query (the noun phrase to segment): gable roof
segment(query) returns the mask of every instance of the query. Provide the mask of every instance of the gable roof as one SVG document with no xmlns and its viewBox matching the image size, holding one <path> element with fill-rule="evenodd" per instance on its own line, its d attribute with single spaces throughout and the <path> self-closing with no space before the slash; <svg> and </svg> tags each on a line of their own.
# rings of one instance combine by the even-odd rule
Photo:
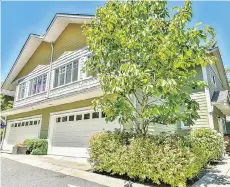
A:
<svg viewBox="0 0 230 187">
<path fill-rule="evenodd" d="M 75 14 L 61 13 L 57 13 L 52 20 L 46 30 L 46 32 L 44 35 L 30 34 L 27 39 L 20 52 L 15 62 L 7 76 L 0 89 L 13 90 L 13 86 L 12 83 L 18 74 L 25 65 L 30 58 L 34 53 L 41 43 L 43 41 L 51 43 L 54 43 L 59 36 L 63 31 L 69 23 L 77 23 L 81 24 L 85 22 L 90 24 L 92 17 L 93 19 L 94 15 L 86 14 Z M 218 72 L 223 83 L 225 88 L 229 90 L 229 85 L 227 79 L 220 52 L 218 47 L 213 48 L 215 49 L 210 50 L 210 53 L 215 53 L 219 60 L 218 59 L 217 66 Z"/>
<path fill-rule="evenodd" d="M 13 90 L 13 86 L 12 83 L 18 74 L 25 65 L 30 58 L 34 53 L 41 43 L 42 41 L 52 43 L 54 43 L 59 36 L 63 31 L 69 23 L 77 23 L 81 24 L 85 22 L 90 23 L 93 16 L 95 15 L 83 14 L 73 14 L 57 13 L 52 20 L 47 29 L 45 34 L 44 35 L 30 34 L 27 39 L 20 52 L 15 62 L 7 76 L 0 89 Z"/>
</svg>

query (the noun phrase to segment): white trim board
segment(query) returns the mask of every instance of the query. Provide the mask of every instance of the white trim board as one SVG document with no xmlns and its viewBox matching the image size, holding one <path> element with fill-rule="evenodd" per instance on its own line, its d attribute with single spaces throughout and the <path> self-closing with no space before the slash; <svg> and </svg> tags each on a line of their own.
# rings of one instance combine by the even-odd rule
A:
<svg viewBox="0 0 230 187">
<path fill-rule="evenodd" d="M 38 118 L 42 118 L 42 115 L 35 115 L 33 116 L 32 116 L 20 118 L 9 120 L 7 121 L 10 122 L 19 121 L 31 119 Z"/>
<path fill-rule="evenodd" d="M 213 107 L 211 103 L 211 100 L 209 88 L 206 85 L 205 87 L 205 92 L 207 104 L 208 111 L 208 115 L 207 113 L 208 117 L 209 125 L 211 129 L 214 129 L 213 114 L 212 115 L 213 111 Z M 202 70 L 203 78 L 206 84 L 208 84 L 207 68 L 207 65 L 206 67 L 202 67 Z"/>
<path fill-rule="evenodd" d="M 63 114 L 68 113 L 69 114 L 78 112 L 87 111 L 93 111 L 93 109 L 89 106 L 85 107 L 84 107 L 76 109 L 65 110 L 57 112 L 50 113 L 50 116 Z"/>
</svg>

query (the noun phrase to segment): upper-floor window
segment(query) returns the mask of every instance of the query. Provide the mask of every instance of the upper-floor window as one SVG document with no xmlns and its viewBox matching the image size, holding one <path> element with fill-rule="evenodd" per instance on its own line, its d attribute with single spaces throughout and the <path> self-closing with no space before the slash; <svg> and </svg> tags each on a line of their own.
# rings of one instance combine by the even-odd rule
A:
<svg viewBox="0 0 230 187">
<path fill-rule="evenodd" d="M 41 75 L 32 79 L 31 81 L 30 79 L 30 84 L 29 95 L 32 95 L 43 92 L 46 90 L 47 76 L 47 74 L 42 74 L 44 75 Z"/>
<path fill-rule="evenodd" d="M 212 75 L 212 81 L 215 86 L 216 84 L 216 80 L 214 75 Z"/>
<path fill-rule="evenodd" d="M 25 89 L 26 83 L 25 82 L 19 85 L 18 94 L 18 99 L 23 99 L 25 96 Z"/>
<path fill-rule="evenodd" d="M 76 60 L 74 61 L 69 63 L 56 69 L 55 68 L 54 79 L 54 87 L 55 87 L 70 83 L 78 80 L 78 60 Z"/>
</svg>

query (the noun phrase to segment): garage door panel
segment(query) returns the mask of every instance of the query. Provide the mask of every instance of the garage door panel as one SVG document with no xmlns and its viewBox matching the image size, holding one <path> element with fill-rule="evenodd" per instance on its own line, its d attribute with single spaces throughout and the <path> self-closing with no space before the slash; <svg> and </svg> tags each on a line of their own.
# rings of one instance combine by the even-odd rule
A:
<svg viewBox="0 0 230 187">
<path fill-rule="evenodd" d="M 52 144 L 52 149 L 50 150 L 53 150 L 55 154 L 59 154 L 58 151 L 61 154 L 68 155 L 72 156 L 78 152 L 75 150 L 79 150 L 79 148 L 86 148 L 86 150 L 89 146 L 89 141 L 91 136 L 96 133 L 99 132 L 107 130 L 113 130 L 116 128 L 120 128 L 120 126 L 118 122 L 112 122 L 106 123 L 105 119 L 101 112 L 100 113 L 99 118 L 94 118 L 93 120 L 93 111 L 85 111 L 81 110 L 82 112 L 71 113 L 65 112 L 65 114 L 61 115 L 52 116 L 53 125 Z M 85 113 L 90 114 L 90 119 L 84 119 L 84 114 L 87 114 Z M 82 119 L 81 120 L 77 120 L 77 115 L 82 115 Z M 69 117 L 67 116 L 72 116 L 72 120 L 68 121 Z M 74 117 L 74 122 L 73 119 L 73 115 Z M 66 150 L 64 153 L 64 149 Z M 64 119 L 64 121 L 61 120 Z"/>
<path fill-rule="evenodd" d="M 62 147 L 88 147 L 89 145 L 89 138 L 88 136 L 86 137 L 77 138 L 71 139 L 67 139 L 64 141 L 62 140 L 61 142 L 60 139 L 55 141 L 54 140 L 53 146 Z"/>
<path fill-rule="evenodd" d="M 23 143 L 25 139 L 30 138 L 37 138 L 39 137 L 40 127 L 41 117 L 36 117 L 34 118 L 24 118 L 12 121 L 9 122 L 9 133 L 7 139 L 7 144 L 15 145 L 15 144 L 19 143 Z M 32 125 L 28 125 L 30 124 L 30 121 Z M 26 124 L 27 121 L 27 126 Z"/>
<path fill-rule="evenodd" d="M 75 130 L 75 131 L 72 130 L 71 132 L 71 129 L 69 133 L 68 131 L 62 132 L 55 132 L 55 137 L 52 139 L 61 138 L 67 138 L 87 136 L 92 135 L 92 134 L 104 131 L 106 130 L 100 129 L 92 129 L 94 130 L 82 131 L 84 130 L 79 131 Z"/>
<path fill-rule="evenodd" d="M 73 124 L 57 125 L 55 128 L 55 132 L 66 132 L 64 131 L 69 132 L 71 130 L 77 131 L 94 130 L 101 130 L 106 129 L 104 130 L 114 129 L 114 125 L 112 124 L 107 124 L 104 122 L 102 122 L 98 124 L 91 123 L 93 124 L 76 124 L 78 123 Z"/>
<path fill-rule="evenodd" d="M 52 145 L 55 147 L 67 147 L 78 148 L 82 147 L 84 148 L 88 148 L 89 146 L 88 142 L 87 141 L 88 139 L 84 141 L 74 142 L 58 142 L 60 143 L 56 142 Z"/>
<path fill-rule="evenodd" d="M 93 132 L 86 132 L 88 133 L 80 134 L 76 134 L 72 135 L 64 134 L 61 136 L 55 136 L 55 138 L 53 138 L 53 142 L 64 142 L 73 141 L 75 142 L 79 140 L 81 141 L 81 139 L 89 138 L 95 133 Z M 63 136 L 66 136 L 64 139 Z"/>
<path fill-rule="evenodd" d="M 73 135 L 77 134 L 77 135 L 86 133 L 87 135 L 89 131 L 90 132 L 97 132 L 106 131 L 109 129 L 100 128 L 99 129 L 95 129 L 89 130 L 85 129 L 85 130 L 83 129 L 79 130 L 73 129 L 69 129 L 69 132 L 68 130 L 58 131 L 54 131 L 56 137 L 57 136 L 61 136 L 65 134 L 72 135 L 70 134 L 75 134 Z M 66 128 L 68 128 L 67 126 Z"/>
</svg>

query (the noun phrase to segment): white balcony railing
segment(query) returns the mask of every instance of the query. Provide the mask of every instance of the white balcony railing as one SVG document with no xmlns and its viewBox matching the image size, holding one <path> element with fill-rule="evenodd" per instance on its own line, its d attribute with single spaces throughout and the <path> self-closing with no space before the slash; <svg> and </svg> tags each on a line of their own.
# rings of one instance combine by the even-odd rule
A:
<svg viewBox="0 0 230 187">
<path fill-rule="evenodd" d="M 60 86 L 62 87 L 52 88 L 50 91 L 49 95 L 48 97 L 47 91 L 34 95 L 30 96 L 20 100 L 14 102 L 14 107 L 20 107 L 33 104 L 49 99 L 58 98 L 59 96 L 64 97 L 66 96 L 67 97 L 78 92 L 90 92 L 90 88 L 94 88 L 100 85 L 99 84 L 98 78 L 94 78 L 90 77 L 88 78 L 74 82 L 71 83 L 66 85 Z"/>
<path fill-rule="evenodd" d="M 15 101 L 14 104 L 14 108 L 17 107 L 21 107 L 26 105 L 30 105 L 30 104 L 39 102 L 45 100 L 47 97 L 47 91 L 34 95 L 30 96 L 20 100 Z"/>
<path fill-rule="evenodd" d="M 76 92 L 86 91 L 91 88 L 98 86 L 99 86 L 99 83 L 98 78 L 94 78 L 90 77 L 88 78 L 74 82 L 70 83 L 71 84 L 64 85 L 60 87 L 54 88 L 50 90 L 50 98 L 57 97 L 63 95 L 67 95 Z"/>
</svg>

